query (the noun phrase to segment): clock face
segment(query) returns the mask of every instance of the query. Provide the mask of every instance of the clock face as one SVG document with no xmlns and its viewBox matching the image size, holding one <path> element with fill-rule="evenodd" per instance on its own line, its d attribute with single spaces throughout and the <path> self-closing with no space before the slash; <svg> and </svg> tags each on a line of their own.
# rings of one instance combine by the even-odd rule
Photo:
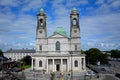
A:
<svg viewBox="0 0 120 80">
<path fill-rule="evenodd" d="M 77 30 L 74 30 L 75 33 L 77 33 Z"/>
<path fill-rule="evenodd" d="M 42 33 L 42 31 L 39 31 L 39 33 Z"/>
</svg>

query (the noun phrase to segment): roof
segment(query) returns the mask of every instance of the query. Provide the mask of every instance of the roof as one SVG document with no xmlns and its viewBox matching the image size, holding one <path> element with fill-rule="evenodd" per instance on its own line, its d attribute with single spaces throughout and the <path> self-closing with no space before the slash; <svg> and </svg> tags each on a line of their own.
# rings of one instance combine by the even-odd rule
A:
<svg viewBox="0 0 120 80">
<path fill-rule="evenodd" d="M 36 15 L 39 16 L 46 16 L 45 12 L 44 14 L 44 9 L 42 8 L 40 8 L 40 10 L 38 14 Z"/>
<path fill-rule="evenodd" d="M 37 52 L 33 49 L 20 49 L 18 50 L 9 50 L 4 53 L 33 53 Z"/>
<path fill-rule="evenodd" d="M 67 36 L 66 33 L 66 32 L 63 27 L 57 27 L 54 33 L 53 32 L 54 36 L 56 34 L 60 34 L 66 36 Z"/>
<path fill-rule="evenodd" d="M 7 60 L 9 59 L 3 56 L 0 56 L 0 60 Z"/>
<path fill-rule="evenodd" d="M 71 12 L 71 15 L 77 15 L 75 14 L 79 15 L 79 14 L 76 8 L 74 6 Z"/>
<path fill-rule="evenodd" d="M 74 6 L 72 10 L 77 10 Z"/>
<path fill-rule="evenodd" d="M 44 9 L 42 8 L 41 7 L 40 12 L 44 12 Z"/>
<path fill-rule="evenodd" d="M 56 38 L 52 36 L 54 36 L 58 34 L 59 35 L 63 36 L 64 39 L 65 38 L 69 38 L 69 36 L 60 34 L 59 33 L 55 33 L 57 34 L 54 34 L 48 37 L 49 38 Z M 62 37 L 56 37 L 58 38 L 62 38 Z"/>
<path fill-rule="evenodd" d="M 57 27 L 53 34 L 54 35 L 49 36 L 48 38 L 49 38 L 58 34 L 65 37 L 65 38 L 69 38 L 69 37 L 66 33 L 66 32 L 63 27 Z M 57 38 L 58 38 L 58 37 L 57 36 Z"/>
</svg>

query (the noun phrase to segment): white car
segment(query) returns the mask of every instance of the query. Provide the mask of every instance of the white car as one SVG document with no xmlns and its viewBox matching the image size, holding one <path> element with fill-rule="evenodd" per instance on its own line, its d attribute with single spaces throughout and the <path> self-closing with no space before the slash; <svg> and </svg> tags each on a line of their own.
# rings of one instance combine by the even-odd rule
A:
<svg viewBox="0 0 120 80">
<path fill-rule="evenodd" d="M 96 73 L 92 71 L 88 71 L 84 74 L 87 76 L 94 76 L 95 74 Z"/>
</svg>

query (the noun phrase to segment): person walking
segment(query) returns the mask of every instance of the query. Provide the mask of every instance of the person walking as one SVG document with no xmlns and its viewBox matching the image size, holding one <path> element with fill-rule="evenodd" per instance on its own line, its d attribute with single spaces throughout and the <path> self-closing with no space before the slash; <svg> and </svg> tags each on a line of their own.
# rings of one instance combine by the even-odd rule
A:
<svg viewBox="0 0 120 80">
<path fill-rule="evenodd" d="M 62 74 L 61 80 L 65 80 L 63 75 Z"/>
<path fill-rule="evenodd" d="M 70 74 L 68 74 L 67 79 L 67 80 L 71 80 L 71 78 Z"/>
</svg>

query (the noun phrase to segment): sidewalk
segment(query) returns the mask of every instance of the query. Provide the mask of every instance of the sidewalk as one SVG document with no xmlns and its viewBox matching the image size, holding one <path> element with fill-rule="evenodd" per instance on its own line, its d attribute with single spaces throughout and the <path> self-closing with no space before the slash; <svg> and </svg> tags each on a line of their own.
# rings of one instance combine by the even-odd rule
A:
<svg viewBox="0 0 120 80">
<path fill-rule="evenodd" d="M 50 80 L 50 76 L 52 75 L 49 74 L 42 74 L 44 73 L 37 71 L 39 72 L 30 71 L 30 69 L 28 69 L 24 71 L 26 78 L 26 80 Z M 93 77 L 87 76 L 86 79 L 83 73 L 73 73 L 73 80 L 102 80 L 102 79 L 98 78 L 100 79 L 95 78 L 97 77 Z M 56 72 L 55 75 L 55 80 L 61 80 L 62 77 L 64 78 L 62 80 L 70 80 L 66 78 L 68 78 L 68 73 L 63 73 L 63 74 Z M 71 75 L 70 76 L 71 78 Z"/>
</svg>

